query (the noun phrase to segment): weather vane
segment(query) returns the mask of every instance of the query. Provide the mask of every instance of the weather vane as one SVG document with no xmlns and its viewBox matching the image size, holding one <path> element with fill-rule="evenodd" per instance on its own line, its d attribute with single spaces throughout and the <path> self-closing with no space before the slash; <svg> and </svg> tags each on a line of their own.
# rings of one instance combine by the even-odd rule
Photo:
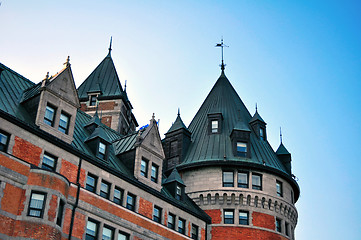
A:
<svg viewBox="0 0 361 240">
<path fill-rule="evenodd" d="M 215 47 L 221 47 L 222 57 L 222 64 L 220 65 L 221 67 L 222 72 L 224 70 L 226 65 L 224 63 L 223 52 L 223 48 L 226 47 L 230 47 L 226 45 L 225 46 L 223 42 L 223 38 L 222 36 L 221 43 L 217 43 Z"/>
</svg>

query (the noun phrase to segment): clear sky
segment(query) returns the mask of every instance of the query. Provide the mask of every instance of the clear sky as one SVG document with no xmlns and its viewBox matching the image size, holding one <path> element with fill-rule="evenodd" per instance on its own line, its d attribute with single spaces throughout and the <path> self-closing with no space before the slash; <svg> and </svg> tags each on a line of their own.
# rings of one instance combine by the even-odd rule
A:
<svg viewBox="0 0 361 240">
<path fill-rule="evenodd" d="M 160 123 L 161 135 L 168 130 L 175 119 L 179 107 L 183 121 L 188 125 L 220 74 L 220 49 L 213 47 L 223 37 L 229 48 L 225 49 L 226 75 L 252 114 L 257 102 L 259 112 L 267 124 L 268 140 L 276 151 L 279 144 L 279 128 L 282 127 L 283 142 L 292 154 L 292 166 L 301 189 L 301 196 L 297 204 L 299 216 L 296 232 L 296 240 L 320 240 L 361 239 L 361 186 L 360 182 L 361 166 L 361 94 L 361 5 L 359 1 L 261 1 L 187 1 L 92 1 L 39 1 L 2 0 L 0 8 L 0 62 L 36 83 L 42 80 L 48 71 L 52 75 L 61 70 L 68 54 L 77 86 L 85 79 L 107 54 L 110 36 L 114 36 L 112 56 L 122 83 L 127 79 L 127 92 L 134 109 L 134 113 L 140 125 L 146 125 L 154 112 Z"/>
</svg>

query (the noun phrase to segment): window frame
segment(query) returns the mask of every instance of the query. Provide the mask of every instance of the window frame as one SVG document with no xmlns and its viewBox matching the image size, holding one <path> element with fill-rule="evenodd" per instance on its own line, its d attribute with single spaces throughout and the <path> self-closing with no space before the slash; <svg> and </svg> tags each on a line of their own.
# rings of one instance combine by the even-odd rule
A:
<svg viewBox="0 0 361 240">
<path fill-rule="evenodd" d="M 182 187 L 178 184 L 176 184 L 176 194 L 175 195 L 176 199 L 180 201 L 181 199 L 182 201 Z"/>
<path fill-rule="evenodd" d="M 285 222 L 285 234 L 286 236 L 290 236 L 289 223 L 287 222 Z"/>
<path fill-rule="evenodd" d="M 113 196 L 113 202 L 117 204 L 122 206 L 123 202 L 124 190 L 119 187 L 115 186 Z M 115 195 L 115 191 L 119 191 L 120 193 L 120 198 L 117 198 Z M 118 200 L 115 200 L 116 199 Z"/>
<path fill-rule="evenodd" d="M 43 122 L 47 125 L 53 127 L 54 127 L 55 120 L 57 109 L 54 105 L 47 103 L 46 107 L 45 108 L 44 117 Z M 53 110 L 52 117 L 52 119 L 47 118 L 47 114 L 48 108 Z"/>
<path fill-rule="evenodd" d="M 118 233 L 118 235 L 117 240 L 119 240 L 119 237 L 120 235 L 125 236 L 125 240 L 129 240 L 130 236 L 131 235 L 127 233 L 119 230 Z"/>
<path fill-rule="evenodd" d="M 126 208 L 134 212 L 135 212 L 136 204 L 136 195 L 133 194 L 128 192 L 126 202 Z M 128 198 L 132 198 L 132 200 L 131 204 L 129 203 Z"/>
<path fill-rule="evenodd" d="M 148 173 L 149 161 L 148 159 L 142 158 L 141 160 L 140 175 L 146 178 L 148 177 Z M 143 171 L 142 167 L 143 169 L 143 163 L 145 163 L 145 167 L 144 171 Z"/>
<path fill-rule="evenodd" d="M 239 224 L 242 225 L 249 225 L 249 213 L 248 211 L 240 210 L 239 211 L 239 215 L 238 213 L 239 219 Z M 246 214 L 246 218 L 244 219 L 245 218 L 241 218 L 241 213 Z"/>
<path fill-rule="evenodd" d="M 5 152 L 7 152 L 9 144 L 10 138 L 11 135 L 8 133 L 2 130 L 0 130 L 0 135 L 1 133 L 0 138 L 0 151 Z M 1 142 L 3 138 L 1 136 L 7 137 L 6 138 L 5 143 L 3 143 Z"/>
<path fill-rule="evenodd" d="M 158 183 L 159 167 L 157 164 L 152 163 L 151 166 L 151 181 L 155 183 Z M 153 167 L 155 170 L 155 176 L 153 176 Z"/>
<path fill-rule="evenodd" d="M 191 238 L 197 240 L 199 239 L 199 227 L 197 225 L 193 224 L 192 223 L 191 230 Z"/>
<path fill-rule="evenodd" d="M 222 173 L 222 186 L 225 187 L 234 187 L 234 171 L 232 170 L 223 170 Z M 225 176 L 226 173 L 232 173 L 232 182 L 228 182 L 230 181 L 226 182 L 225 179 L 226 177 Z"/>
<path fill-rule="evenodd" d="M 282 220 L 278 218 L 276 218 L 276 225 L 275 223 L 276 227 L 276 231 L 280 233 L 282 233 Z"/>
<path fill-rule="evenodd" d="M 248 143 L 243 141 L 236 141 L 236 153 L 238 157 L 247 157 L 248 155 Z M 237 145 L 241 144 L 245 145 L 245 151 L 239 151 L 239 146 Z M 244 146 L 243 147 L 244 149 Z"/>
<path fill-rule="evenodd" d="M 71 115 L 63 111 L 61 111 L 59 122 L 58 129 L 59 131 L 65 134 L 68 134 L 69 130 L 70 123 L 71 117 Z M 65 127 L 61 125 L 62 120 L 62 116 L 65 116 L 67 119 L 66 125 Z"/>
<path fill-rule="evenodd" d="M 252 188 L 254 190 L 258 190 L 262 191 L 263 186 L 262 181 L 262 175 L 257 173 L 252 173 Z M 254 183 L 254 179 L 253 177 L 259 177 L 260 179 L 260 185 L 255 185 Z"/>
<path fill-rule="evenodd" d="M 175 230 L 175 225 L 176 215 L 171 213 L 168 213 L 167 226 L 169 228 Z M 171 216 L 173 220 L 172 222 L 169 221 Z"/>
<path fill-rule="evenodd" d="M 277 180 L 276 181 L 276 192 L 278 197 L 283 197 L 283 183 L 281 181 Z"/>
<path fill-rule="evenodd" d="M 224 224 L 233 224 L 235 223 L 234 218 L 234 209 L 224 209 L 223 212 L 223 216 Z M 231 215 L 227 216 L 227 213 L 231 213 Z M 232 217 L 229 217 L 230 216 Z"/>
<path fill-rule="evenodd" d="M 91 192 L 96 193 L 97 189 L 97 187 L 98 177 L 90 173 L 88 173 L 85 186 L 85 189 Z M 93 186 L 89 184 L 88 183 L 88 177 L 93 178 L 94 180 L 94 186 Z M 89 185 L 90 187 L 90 188 L 88 187 Z"/>
<path fill-rule="evenodd" d="M 238 171 L 237 174 L 237 187 L 242 188 L 249 188 L 249 172 L 242 171 Z M 240 183 L 240 174 L 244 174 L 246 175 L 246 179 L 247 179 L 246 183 Z"/>
<path fill-rule="evenodd" d="M 65 203 L 64 201 L 60 199 L 58 209 L 56 223 L 58 226 L 62 226 L 62 224 L 64 213 Z"/>
<path fill-rule="evenodd" d="M 104 229 L 110 230 L 111 235 L 109 239 L 112 240 L 114 239 L 114 234 L 115 230 L 114 232 L 115 229 L 112 227 L 108 225 L 104 224 L 103 226 L 102 233 L 102 240 L 106 240 L 104 238 Z"/>
<path fill-rule="evenodd" d="M 153 220 L 154 221 L 158 223 L 161 223 L 162 219 L 162 208 L 161 208 L 158 206 L 154 205 L 153 210 L 152 218 Z M 158 215 L 156 215 L 156 212 L 158 212 Z"/>
<path fill-rule="evenodd" d="M 178 218 L 178 225 L 177 223 L 178 227 L 177 225 L 178 229 L 178 232 L 185 235 L 186 221 L 186 220 L 182 218 Z M 182 228 L 180 228 L 180 223 L 182 223 Z"/>
<path fill-rule="evenodd" d="M 217 119 L 212 119 L 211 122 L 211 132 L 212 134 L 216 134 L 219 133 L 219 120 Z"/>
<path fill-rule="evenodd" d="M 99 232 L 99 222 L 93 219 L 89 218 L 88 218 L 86 226 L 85 236 L 85 240 L 94 240 L 98 238 Z M 93 223 L 95 226 L 95 235 L 92 235 L 88 234 L 88 226 L 89 222 Z"/>
<path fill-rule="evenodd" d="M 45 207 L 46 200 L 47 198 L 47 194 L 46 192 L 36 191 L 31 191 L 30 198 L 29 197 L 28 211 L 27 216 L 31 217 L 42 218 L 43 218 Z M 32 202 L 33 198 L 33 194 L 42 195 L 43 197 L 42 204 L 41 208 L 39 208 L 31 207 Z M 31 211 L 39 211 L 39 216 L 34 215 L 30 215 Z"/>
<path fill-rule="evenodd" d="M 107 199 L 109 199 L 110 195 L 111 184 L 108 181 L 102 180 L 101 183 L 99 195 L 104 198 Z M 107 192 L 102 190 L 103 185 L 104 186 L 107 186 Z"/>
<path fill-rule="evenodd" d="M 44 152 L 42 160 L 42 163 L 41 168 L 44 169 L 51 171 L 56 171 L 57 163 L 58 158 L 55 156 L 47 152 Z M 51 159 L 54 160 L 54 164 L 53 165 L 55 166 L 50 166 L 49 164 L 45 163 L 44 164 L 44 160 L 45 156 L 47 159 Z"/>
<path fill-rule="evenodd" d="M 96 106 L 97 104 L 98 99 L 98 95 L 89 95 L 89 106 Z"/>
<path fill-rule="evenodd" d="M 102 141 L 99 141 L 97 150 L 97 154 L 96 156 L 101 159 L 105 160 L 106 158 L 107 148 L 108 148 L 107 144 Z M 104 145 L 104 148 L 101 148 L 102 145 Z M 104 152 L 100 150 L 103 149 L 104 149 Z"/>
</svg>

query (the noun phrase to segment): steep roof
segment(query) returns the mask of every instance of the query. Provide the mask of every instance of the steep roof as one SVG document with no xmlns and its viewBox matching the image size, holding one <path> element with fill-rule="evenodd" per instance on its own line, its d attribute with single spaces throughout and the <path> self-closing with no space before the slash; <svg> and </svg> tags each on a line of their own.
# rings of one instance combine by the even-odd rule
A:
<svg viewBox="0 0 361 240">
<path fill-rule="evenodd" d="M 195 116 L 189 126 L 189 129 L 192 134 L 192 141 L 187 152 L 185 159 L 179 166 L 183 168 L 189 165 L 200 164 L 211 164 L 225 160 L 230 162 L 249 163 L 263 165 L 279 170 L 286 173 L 285 168 L 267 141 L 259 140 L 248 124 L 252 118 L 246 107 L 225 75 L 223 70 L 220 76 Z M 233 129 L 246 131 L 250 131 L 250 145 L 251 157 L 249 158 L 234 156 L 230 135 Z M 209 134 L 207 126 L 208 124 L 208 113 L 221 113 L 223 118 L 222 123 L 222 129 L 220 134 Z"/>
<path fill-rule="evenodd" d="M 119 98 L 125 98 L 126 94 L 123 93 L 123 89 L 120 83 L 110 52 L 103 60 L 95 69 L 78 88 L 79 100 L 83 101 L 88 99 L 88 93 L 97 92 L 101 92 L 100 98 L 110 98 L 114 99 Z"/>
<path fill-rule="evenodd" d="M 259 114 L 256 108 L 256 111 L 254 115 L 250 121 L 250 123 L 257 121 L 259 121 L 263 123 L 265 123 L 265 122 Z"/>
<path fill-rule="evenodd" d="M 285 155 L 290 154 L 289 152 L 283 144 L 282 141 L 276 152 L 277 155 Z"/>
<path fill-rule="evenodd" d="M 179 174 L 179 173 L 176 168 L 174 168 L 169 176 L 163 183 L 163 184 L 167 184 L 173 182 L 177 182 L 184 186 L 185 186 L 185 185 Z"/>
<path fill-rule="evenodd" d="M 172 125 L 170 129 L 168 130 L 166 134 L 169 133 L 173 132 L 180 129 L 184 129 L 188 131 L 189 131 L 188 129 L 183 122 L 180 116 L 180 115 L 179 111 L 177 117 L 175 121 Z"/>
</svg>

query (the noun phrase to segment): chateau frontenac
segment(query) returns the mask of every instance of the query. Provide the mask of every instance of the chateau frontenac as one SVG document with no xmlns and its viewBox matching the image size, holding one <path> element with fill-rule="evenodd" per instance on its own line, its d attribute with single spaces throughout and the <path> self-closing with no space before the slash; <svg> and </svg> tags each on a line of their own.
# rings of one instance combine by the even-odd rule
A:
<svg viewBox="0 0 361 240">
<path fill-rule="evenodd" d="M 108 240 L 188 239 L 211 240 L 228 239 L 293 240 L 298 214 L 295 205 L 301 192 L 291 169 L 291 155 L 282 142 L 276 151 L 269 145 L 266 124 L 257 109 L 253 114 L 249 112 L 226 76 L 223 60 L 220 76 L 209 80 L 215 83 L 189 125 L 185 125 L 179 113 L 162 139 L 154 116 L 149 116 L 150 120 L 146 127 L 139 128 L 126 88 L 121 85 L 111 54 L 111 46 L 107 55 L 76 89 L 69 57 L 63 67 L 59 63 L 59 72 L 35 83 L 15 71 L 13 66 L 6 66 L 0 62 L 0 239 L 101 239 Z"/>
</svg>

